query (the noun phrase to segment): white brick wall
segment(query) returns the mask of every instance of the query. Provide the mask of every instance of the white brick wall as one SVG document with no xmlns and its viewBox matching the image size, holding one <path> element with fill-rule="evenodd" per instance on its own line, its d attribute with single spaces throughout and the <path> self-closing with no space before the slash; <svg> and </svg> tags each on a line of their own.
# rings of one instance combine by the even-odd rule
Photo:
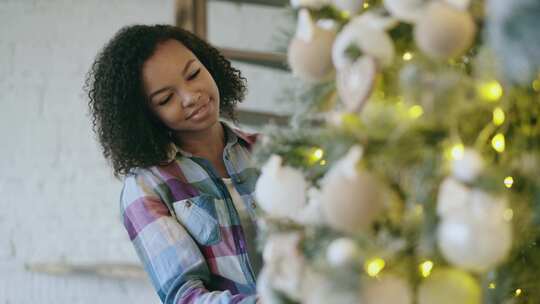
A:
<svg viewBox="0 0 540 304">
<path fill-rule="evenodd" d="M 82 88 L 85 75 L 96 53 L 111 36 L 122 26 L 135 23 L 171 23 L 174 19 L 174 0 L 0 0 L 0 267 L 0 304 L 49 303 L 61 304 L 94 303 L 160 303 L 147 280 L 122 280 L 90 276 L 53 276 L 25 271 L 26 264 L 63 261 L 74 264 L 101 262 L 139 263 L 119 220 L 118 201 L 121 183 L 113 178 L 90 129 L 86 103 Z M 273 9 L 259 12 L 234 4 L 228 8 L 216 2 L 210 5 L 209 38 L 217 43 L 240 48 L 271 49 L 272 39 L 271 29 L 276 27 L 271 23 L 279 18 L 280 12 Z M 249 91 L 244 107 L 252 109 L 275 110 L 272 100 L 280 94 L 280 85 L 292 81 L 289 74 L 278 71 L 268 71 L 248 65 L 235 63 L 248 79 Z M 237 30 L 249 29 L 250 44 L 237 39 Z M 262 14 L 257 19 L 253 14 Z"/>
</svg>

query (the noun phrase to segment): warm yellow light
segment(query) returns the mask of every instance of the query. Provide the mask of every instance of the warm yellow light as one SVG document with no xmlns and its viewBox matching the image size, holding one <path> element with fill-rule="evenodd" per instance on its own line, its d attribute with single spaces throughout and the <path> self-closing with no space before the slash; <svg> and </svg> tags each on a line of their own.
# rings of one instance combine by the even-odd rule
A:
<svg viewBox="0 0 540 304">
<path fill-rule="evenodd" d="M 506 221 L 511 221 L 513 217 L 514 212 L 513 211 L 513 210 L 509 208 L 505 210 L 503 214 L 503 219 Z"/>
<path fill-rule="evenodd" d="M 512 176 L 508 176 L 504 179 L 504 183 L 507 188 L 511 188 L 513 186 L 514 180 Z"/>
<path fill-rule="evenodd" d="M 504 152 L 505 148 L 505 138 L 503 134 L 499 133 L 498 134 L 494 136 L 491 142 L 493 149 L 500 153 Z"/>
<path fill-rule="evenodd" d="M 430 275 L 433 268 L 434 264 L 433 262 L 428 260 L 428 261 L 421 263 L 419 267 L 421 275 L 425 278 L 429 276 Z"/>
<path fill-rule="evenodd" d="M 412 59 L 413 58 L 413 54 L 410 52 L 405 52 L 402 57 L 404 61 L 408 61 Z"/>
<path fill-rule="evenodd" d="M 415 119 L 423 115 L 424 112 L 422 107 L 418 105 L 414 105 L 416 106 L 412 106 L 408 111 L 409 115 L 414 119 Z"/>
<path fill-rule="evenodd" d="M 515 290 L 514 295 L 517 297 L 521 295 L 522 293 L 522 289 L 519 288 Z"/>
<path fill-rule="evenodd" d="M 493 123 L 497 126 L 499 126 L 503 124 L 505 120 L 505 114 L 503 110 L 499 107 L 496 107 L 493 112 Z"/>
<path fill-rule="evenodd" d="M 423 215 L 424 209 L 422 205 L 420 204 L 416 204 L 414 208 L 414 212 L 416 215 L 417 216 L 421 216 Z"/>
<path fill-rule="evenodd" d="M 501 85 L 496 81 L 495 80 L 493 81 L 485 82 L 479 85 L 478 88 L 479 93 L 482 98 L 489 101 L 496 101 L 500 99 L 502 97 L 503 93 L 503 89 Z"/>
<path fill-rule="evenodd" d="M 379 258 L 375 258 L 375 259 L 368 260 L 365 265 L 365 270 L 369 276 L 374 277 L 378 275 L 384 268 L 385 266 L 385 262 L 383 259 Z"/>
<path fill-rule="evenodd" d="M 326 165 L 326 159 L 325 161 L 324 159 L 320 161 L 320 165 L 322 166 Z"/>
<path fill-rule="evenodd" d="M 459 143 L 461 144 L 455 144 L 455 145 L 451 147 L 450 152 L 451 158 L 455 160 L 459 160 L 463 158 L 464 152 L 464 148 L 463 144 Z"/>
<path fill-rule="evenodd" d="M 341 11 L 341 17 L 345 19 L 349 19 L 350 17 L 350 13 L 347 11 Z"/>
<path fill-rule="evenodd" d="M 363 8 L 365 9 L 369 8 L 369 3 L 368 2 L 364 2 L 363 4 Z"/>
<path fill-rule="evenodd" d="M 313 156 L 319 160 L 324 156 L 324 151 L 321 149 L 319 148 L 314 151 Z"/>
<path fill-rule="evenodd" d="M 488 288 L 491 289 L 495 289 L 496 288 L 496 284 L 494 282 L 490 282 L 492 283 L 489 283 Z"/>
<path fill-rule="evenodd" d="M 534 80 L 532 84 L 533 89 L 537 92 L 539 92 L 540 90 L 540 79 L 536 79 L 538 80 Z"/>
</svg>

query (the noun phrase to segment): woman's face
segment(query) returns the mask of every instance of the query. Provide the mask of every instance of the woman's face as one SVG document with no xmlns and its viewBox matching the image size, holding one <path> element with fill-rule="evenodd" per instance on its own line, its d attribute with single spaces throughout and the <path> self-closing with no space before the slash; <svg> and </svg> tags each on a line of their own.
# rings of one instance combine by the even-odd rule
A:
<svg viewBox="0 0 540 304">
<path fill-rule="evenodd" d="M 153 55 L 144 63 L 142 71 L 144 89 L 149 101 L 150 110 L 167 126 L 178 134 L 207 130 L 219 121 L 219 104 L 220 98 L 218 88 L 213 78 L 206 68 L 190 50 L 177 40 L 170 39 L 158 45 Z"/>
</svg>

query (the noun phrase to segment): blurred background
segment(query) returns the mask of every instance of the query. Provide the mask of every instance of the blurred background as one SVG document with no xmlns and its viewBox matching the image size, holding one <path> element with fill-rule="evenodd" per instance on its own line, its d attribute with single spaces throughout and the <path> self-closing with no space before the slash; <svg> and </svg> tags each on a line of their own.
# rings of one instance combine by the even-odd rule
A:
<svg viewBox="0 0 540 304">
<path fill-rule="evenodd" d="M 282 29 L 294 29 L 293 18 L 284 7 L 286 1 L 120 0 L 101 1 L 97 0 L 0 0 L 0 175 L 0 303 L 160 303 L 148 282 L 120 221 L 119 204 L 121 182 L 113 177 L 91 130 L 85 93 L 82 89 L 86 73 L 95 55 L 112 35 L 123 26 L 137 23 L 148 24 L 158 23 L 179 24 L 190 28 L 221 49 L 248 80 L 248 95 L 240 109 L 240 119 L 245 129 L 257 129 L 267 121 L 283 122 L 294 109 L 284 100 L 291 91 L 292 76 L 284 63 L 286 36 Z"/>
</svg>

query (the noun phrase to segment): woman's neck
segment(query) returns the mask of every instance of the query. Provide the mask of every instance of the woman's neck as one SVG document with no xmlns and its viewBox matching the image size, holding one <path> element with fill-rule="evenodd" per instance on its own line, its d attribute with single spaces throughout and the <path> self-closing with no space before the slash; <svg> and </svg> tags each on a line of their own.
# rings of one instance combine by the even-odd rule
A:
<svg viewBox="0 0 540 304">
<path fill-rule="evenodd" d="M 211 161 L 216 161 L 222 159 L 223 150 L 225 146 L 225 129 L 219 121 L 208 129 L 196 132 L 182 133 L 176 134 L 177 141 L 181 149 L 199 157 L 205 158 Z"/>
</svg>

